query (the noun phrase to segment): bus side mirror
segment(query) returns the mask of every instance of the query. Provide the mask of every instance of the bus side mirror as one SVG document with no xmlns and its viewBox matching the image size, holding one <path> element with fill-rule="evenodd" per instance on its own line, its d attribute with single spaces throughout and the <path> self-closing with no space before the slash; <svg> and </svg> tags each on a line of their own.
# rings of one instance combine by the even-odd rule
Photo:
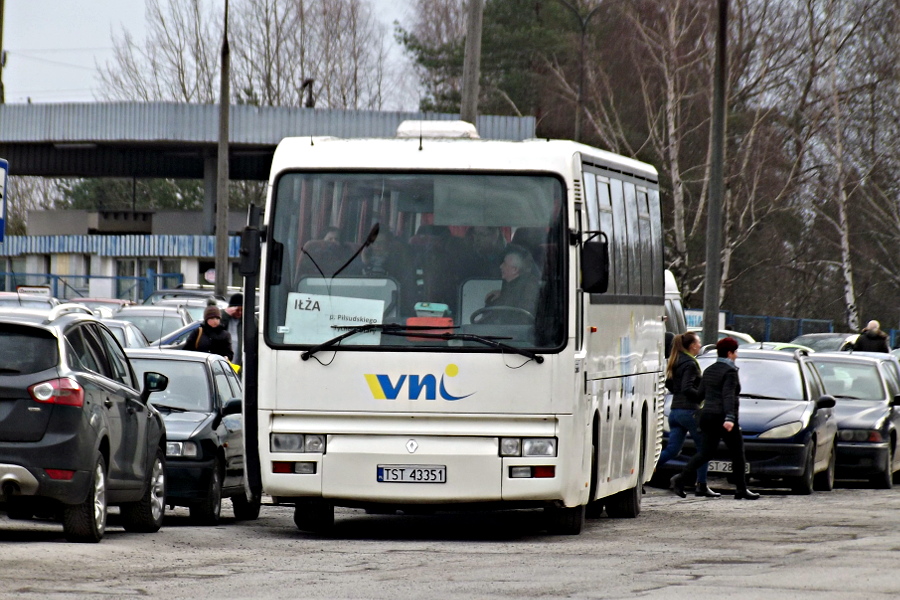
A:
<svg viewBox="0 0 900 600">
<path fill-rule="evenodd" d="M 241 234 L 240 257 L 240 264 L 239 268 L 241 275 L 246 276 L 258 275 L 260 261 L 261 233 L 259 229 L 252 227 L 246 227 Z"/>
<path fill-rule="evenodd" d="M 601 233 L 602 239 L 583 243 L 581 247 L 581 273 L 582 289 L 585 293 L 594 294 L 601 294 L 607 292 L 609 280 L 609 258 L 608 243 L 605 235 Z"/>
</svg>

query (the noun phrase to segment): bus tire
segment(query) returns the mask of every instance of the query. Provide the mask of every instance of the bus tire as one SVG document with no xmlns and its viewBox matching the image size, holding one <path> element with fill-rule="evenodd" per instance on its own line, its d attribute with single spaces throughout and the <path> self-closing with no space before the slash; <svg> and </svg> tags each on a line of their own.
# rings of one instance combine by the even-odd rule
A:
<svg viewBox="0 0 900 600">
<path fill-rule="evenodd" d="M 607 498 L 606 509 L 607 515 L 612 518 L 636 518 L 640 513 L 641 507 L 642 487 L 639 481 L 635 487 L 619 492 Z"/>
<path fill-rule="evenodd" d="M 295 505 L 294 520 L 295 524 L 299 530 L 314 533 L 328 533 L 334 528 L 334 505 L 325 501 L 317 500 L 315 501 L 299 502 Z"/>
<path fill-rule="evenodd" d="M 547 520 L 547 529 L 549 533 L 556 535 L 577 535 L 581 533 L 585 520 L 585 505 L 579 505 L 574 507 L 563 507 L 551 506 L 545 508 L 545 513 Z"/>
</svg>

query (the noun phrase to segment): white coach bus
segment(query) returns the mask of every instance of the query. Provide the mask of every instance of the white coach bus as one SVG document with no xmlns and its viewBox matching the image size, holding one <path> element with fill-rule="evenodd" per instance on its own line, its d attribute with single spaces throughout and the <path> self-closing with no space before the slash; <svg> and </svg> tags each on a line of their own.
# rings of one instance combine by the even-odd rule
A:
<svg viewBox="0 0 900 600">
<path fill-rule="evenodd" d="M 662 234 L 657 172 L 650 165 L 569 141 L 533 140 L 518 142 L 480 140 L 470 124 L 405 123 L 394 139 L 288 138 L 275 151 L 261 239 L 257 435 L 262 489 L 280 504 L 295 505 L 295 523 L 301 530 L 326 531 L 334 525 L 334 506 L 365 508 L 372 511 L 543 508 L 551 533 L 578 534 L 586 518 L 605 509 L 610 517 L 635 517 L 640 511 L 642 485 L 651 477 L 661 442 L 665 323 Z"/>
</svg>

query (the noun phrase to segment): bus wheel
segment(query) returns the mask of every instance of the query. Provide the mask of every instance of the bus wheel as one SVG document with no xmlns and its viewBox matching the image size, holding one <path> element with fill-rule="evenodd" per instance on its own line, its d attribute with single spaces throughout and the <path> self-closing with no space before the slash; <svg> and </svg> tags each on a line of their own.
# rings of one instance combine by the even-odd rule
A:
<svg viewBox="0 0 900 600">
<path fill-rule="evenodd" d="M 577 535 L 581 533 L 585 520 L 585 505 L 580 505 L 575 507 L 559 507 L 553 506 L 545 508 L 545 514 L 547 521 L 547 529 L 551 534 L 560 535 Z"/>
<path fill-rule="evenodd" d="M 639 481 L 635 487 L 619 492 L 609 497 L 606 504 L 606 511 L 609 517 L 616 518 L 634 518 L 639 515 L 641 507 L 642 487 Z"/>
<path fill-rule="evenodd" d="M 294 521 L 299 530 L 315 533 L 328 533 L 334 528 L 334 505 L 325 501 L 317 500 L 316 501 L 298 502 L 295 507 L 294 517 Z"/>
</svg>

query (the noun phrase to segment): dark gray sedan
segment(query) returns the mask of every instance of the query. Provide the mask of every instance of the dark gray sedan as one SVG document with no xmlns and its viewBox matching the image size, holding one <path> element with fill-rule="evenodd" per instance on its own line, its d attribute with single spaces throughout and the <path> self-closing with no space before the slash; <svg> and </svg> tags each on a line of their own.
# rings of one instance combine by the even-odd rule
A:
<svg viewBox="0 0 900 600">
<path fill-rule="evenodd" d="M 187 351 L 151 349 L 127 349 L 130 361 L 138 374 L 151 371 L 165 374 L 169 379 L 168 389 L 153 396 L 151 403 L 163 414 L 167 433 L 166 454 L 168 477 L 168 502 L 173 505 L 189 507 L 191 518 L 202 525 L 219 523 L 223 496 L 231 499 L 235 517 L 240 520 L 256 520 L 260 509 L 260 498 L 248 498 L 245 492 L 242 405 L 242 391 L 240 382 L 230 364 L 219 355 Z"/>
</svg>

